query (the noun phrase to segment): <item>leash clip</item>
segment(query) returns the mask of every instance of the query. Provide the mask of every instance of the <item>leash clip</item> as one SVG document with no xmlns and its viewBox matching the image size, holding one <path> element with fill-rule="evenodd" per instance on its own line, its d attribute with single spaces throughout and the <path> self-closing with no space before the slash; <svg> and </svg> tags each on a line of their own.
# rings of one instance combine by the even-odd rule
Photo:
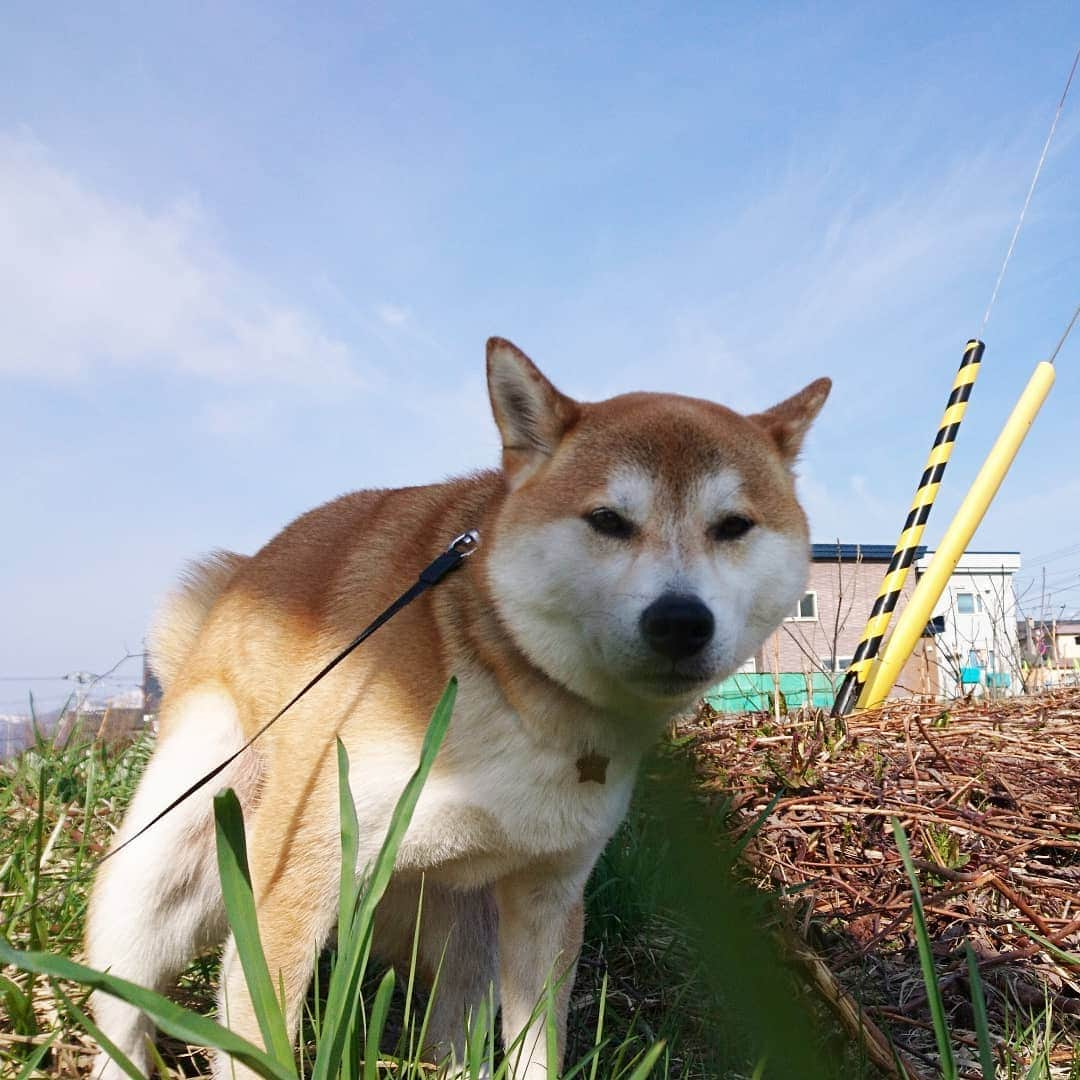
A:
<svg viewBox="0 0 1080 1080">
<path fill-rule="evenodd" d="M 479 544 L 479 532 L 475 528 L 455 537 L 446 550 L 452 552 L 463 558 L 467 557 L 474 553 Z"/>
<path fill-rule="evenodd" d="M 455 537 L 445 551 L 420 573 L 419 578 L 423 588 L 430 587 L 459 565 L 474 552 L 479 543 L 479 532 L 474 529 Z"/>
</svg>

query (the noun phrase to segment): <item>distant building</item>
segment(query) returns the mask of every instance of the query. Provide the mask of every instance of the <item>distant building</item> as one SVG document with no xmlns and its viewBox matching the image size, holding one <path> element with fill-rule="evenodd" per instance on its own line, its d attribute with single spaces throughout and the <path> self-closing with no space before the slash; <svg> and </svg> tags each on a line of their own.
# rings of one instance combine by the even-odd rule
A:
<svg viewBox="0 0 1080 1080">
<path fill-rule="evenodd" d="M 820 707 L 831 707 L 836 687 L 851 662 L 893 554 L 893 545 L 837 543 L 813 544 L 807 589 L 783 624 L 737 672 L 706 697 L 712 705 L 727 712 L 767 708 L 778 686 L 788 708 L 811 702 Z M 954 697 L 973 692 L 1016 693 L 1024 686 L 1023 652 L 1017 637 L 1013 578 L 1022 563 L 1018 552 L 965 552 L 934 611 L 934 618 L 898 677 L 892 696 Z M 920 547 L 901 591 L 897 612 L 907 603 L 933 554 Z M 1080 631 L 1075 645 L 1080 656 Z"/>
<path fill-rule="evenodd" d="M 809 697 L 819 707 L 831 706 L 837 685 L 850 664 L 894 551 L 892 545 L 832 542 L 812 545 L 807 589 L 789 616 L 737 673 L 707 697 L 712 705 L 728 712 L 766 708 L 778 681 L 785 703 L 792 708 L 806 703 Z M 930 661 L 921 643 L 902 671 L 895 692 L 901 695 L 937 693 L 936 665 Z M 900 608 L 915 589 L 915 571 L 910 572 L 900 595 Z M 926 549 L 920 547 L 915 554 L 922 555 Z"/>
<path fill-rule="evenodd" d="M 49 741 L 54 737 L 61 720 L 60 709 L 37 715 L 36 719 L 24 714 L 4 715 L 0 716 L 0 761 L 12 759 L 36 744 L 39 738 Z"/>
<path fill-rule="evenodd" d="M 1057 654 L 1059 664 L 1065 664 L 1072 666 L 1080 660 L 1080 620 L 1074 619 L 1054 621 L 1054 635 Z"/>
<path fill-rule="evenodd" d="M 819 672 L 838 674 L 847 670 L 861 637 L 894 550 L 892 545 L 847 543 L 813 543 L 807 590 L 792 613 L 767 641 L 753 660 L 758 672 L 771 672 L 775 667 L 784 672 Z M 908 692 L 924 692 L 919 671 L 913 666 L 900 681 Z M 910 573 L 902 590 L 898 608 L 905 604 L 915 586 L 915 573 Z M 926 549 L 918 548 L 915 556 L 921 556 Z"/>
<path fill-rule="evenodd" d="M 938 692 L 947 698 L 974 692 L 1018 693 L 1024 685 L 1023 657 L 1017 633 L 1014 576 L 1021 567 L 1021 555 L 1014 551 L 973 551 L 962 554 L 933 613 L 941 630 L 936 635 Z M 929 551 L 914 563 L 920 575 L 928 569 L 934 553 Z"/>
<path fill-rule="evenodd" d="M 1020 652 L 1029 669 L 1028 688 L 1039 688 L 1062 685 L 1080 685 L 1080 618 L 1045 620 L 1021 619 L 1015 623 Z"/>
</svg>

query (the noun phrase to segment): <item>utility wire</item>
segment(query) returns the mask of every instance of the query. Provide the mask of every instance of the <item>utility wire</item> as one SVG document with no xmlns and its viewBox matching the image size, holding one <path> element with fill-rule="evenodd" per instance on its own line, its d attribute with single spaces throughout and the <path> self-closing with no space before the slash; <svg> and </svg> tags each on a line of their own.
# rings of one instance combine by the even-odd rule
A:
<svg viewBox="0 0 1080 1080">
<path fill-rule="evenodd" d="M 5 676 L 0 676 L 0 682 L 56 682 L 65 680 L 68 677 L 64 675 L 44 676 L 27 676 L 7 675 Z"/>
<path fill-rule="evenodd" d="M 1080 313 L 1080 306 L 1079 304 L 1073 314 L 1071 319 L 1062 335 L 1049 359 L 1052 365 L 1074 326 Z"/>
<path fill-rule="evenodd" d="M 1004 260 L 998 275 L 983 321 L 979 337 L 984 337 L 986 327 L 1008 265 L 1013 253 L 1038 181 L 1050 148 L 1065 101 L 1080 59 L 1080 49 L 1078 49 L 1062 94 L 1055 112 L 1051 127 L 1036 168 L 1031 184 L 1024 202 Z"/>
<path fill-rule="evenodd" d="M 1080 543 L 1078 543 L 1051 550 L 1045 553 L 1030 557 L 1027 561 L 1032 565 L 1039 565 L 1067 557 L 1075 553 L 1080 553 Z"/>
</svg>

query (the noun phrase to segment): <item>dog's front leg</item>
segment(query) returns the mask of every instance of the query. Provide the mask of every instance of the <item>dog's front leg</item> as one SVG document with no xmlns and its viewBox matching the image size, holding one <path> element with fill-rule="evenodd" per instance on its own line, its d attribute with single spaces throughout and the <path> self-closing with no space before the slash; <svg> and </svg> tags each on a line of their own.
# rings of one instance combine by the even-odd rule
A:
<svg viewBox="0 0 1080 1080">
<path fill-rule="evenodd" d="M 497 884 L 499 967 L 503 1041 L 511 1060 L 513 1080 L 552 1080 L 558 1074 L 565 1045 L 568 1005 L 583 934 L 583 888 L 589 867 L 575 867 L 573 873 L 547 866 L 509 875 Z M 554 987 L 554 1014 L 551 1018 L 557 1033 L 557 1060 L 549 1061 L 546 1030 L 548 1020 L 546 1000 L 549 979 Z"/>
</svg>

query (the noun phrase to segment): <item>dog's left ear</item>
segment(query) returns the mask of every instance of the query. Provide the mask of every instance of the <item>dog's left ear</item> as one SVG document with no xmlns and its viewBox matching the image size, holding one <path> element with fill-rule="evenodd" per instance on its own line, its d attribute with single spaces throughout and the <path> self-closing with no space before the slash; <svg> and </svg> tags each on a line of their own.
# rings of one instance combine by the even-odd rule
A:
<svg viewBox="0 0 1080 1080">
<path fill-rule="evenodd" d="M 578 404 L 558 391 L 542 374 L 525 354 L 509 341 L 494 336 L 487 343 L 487 368 L 488 388 L 495 420 L 502 438 L 504 471 L 512 489 L 520 486 L 551 456 L 567 430 L 576 420 L 580 412 Z"/>
<path fill-rule="evenodd" d="M 823 406 L 830 392 L 832 384 L 829 378 L 819 378 L 797 393 L 762 413 L 751 415 L 749 419 L 767 432 L 772 438 L 785 461 L 793 463 L 801 448 L 806 433 Z"/>
</svg>

